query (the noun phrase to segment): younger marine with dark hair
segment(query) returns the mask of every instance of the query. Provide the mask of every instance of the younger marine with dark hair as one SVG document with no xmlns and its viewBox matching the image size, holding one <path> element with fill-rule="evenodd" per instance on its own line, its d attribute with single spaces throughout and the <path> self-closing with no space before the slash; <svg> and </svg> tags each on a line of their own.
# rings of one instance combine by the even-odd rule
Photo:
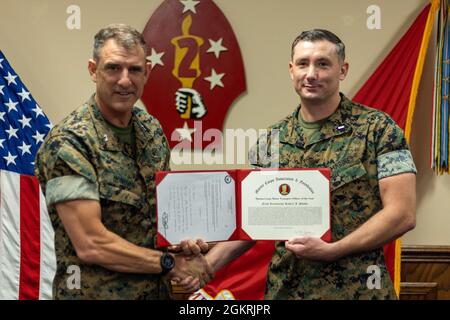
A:
<svg viewBox="0 0 450 320">
<path fill-rule="evenodd" d="M 289 72 L 295 89 L 300 98 L 300 104 L 292 114 L 269 128 L 279 132 L 279 148 L 278 152 L 279 168 L 307 168 L 328 167 L 332 170 L 331 187 L 331 219 L 332 243 L 327 243 L 318 238 L 308 237 L 297 237 L 285 242 L 276 242 L 276 248 L 269 267 L 266 289 L 266 299 L 395 299 L 396 295 L 384 261 L 383 246 L 415 227 L 415 165 L 402 131 L 387 114 L 353 102 L 339 91 L 340 84 L 346 77 L 349 66 L 345 59 L 345 46 L 335 34 L 326 30 L 317 29 L 303 32 L 294 41 L 292 47 L 292 58 L 289 64 Z M 237 241 L 217 244 L 206 256 L 215 271 L 246 251 L 254 243 Z M 254 166 L 266 167 L 270 164 L 257 158 L 259 151 L 256 147 L 250 155 L 250 160 Z M 373 288 L 368 281 L 374 266 L 380 270 L 379 286 Z M 270 134 L 259 138 L 257 146 L 264 145 L 263 150 L 268 150 L 272 142 Z"/>
</svg>

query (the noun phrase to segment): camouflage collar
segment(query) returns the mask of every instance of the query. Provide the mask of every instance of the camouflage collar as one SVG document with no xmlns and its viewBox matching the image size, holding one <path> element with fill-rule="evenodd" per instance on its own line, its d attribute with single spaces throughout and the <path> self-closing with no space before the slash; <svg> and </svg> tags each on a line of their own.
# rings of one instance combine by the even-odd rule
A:
<svg viewBox="0 0 450 320">
<path fill-rule="evenodd" d="M 133 111 L 132 118 L 132 122 L 134 126 L 135 136 L 137 141 L 136 142 L 136 147 L 138 156 L 142 150 L 143 150 L 152 138 L 151 134 L 150 136 L 150 131 L 147 126 L 144 125 L 144 121 L 141 121 L 142 114 L 145 114 L 142 112 L 140 112 L 138 108 L 134 106 Z"/>
<path fill-rule="evenodd" d="M 351 131 L 353 122 L 352 112 L 353 102 L 340 92 L 341 100 L 337 109 L 327 120 L 323 125 L 320 131 L 322 134 L 312 141 L 305 145 L 305 139 L 302 132 L 298 118 L 298 115 L 300 111 L 301 105 L 299 105 L 292 115 L 288 119 L 287 132 L 280 134 L 280 142 L 294 145 L 299 148 L 303 148 L 307 146 L 332 137 L 344 134 Z"/>
<path fill-rule="evenodd" d="M 103 150 L 114 151 L 122 151 L 123 147 L 112 130 L 107 124 L 106 121 L 100 111 L 95 102 L 95 95 L 92 95 L 87 103 L 89 111 L 90 112 L 97 135 Z M 139 120 L 138 112 L 139 112 L 137 108 L 133 108 L 131 122 L 133 124 L 137 141 L 136 148 L 137 146 L 137 150 L 142 150 L 147 143 L 150 138 L 147 130 L 143 124 Z"/>
</svg>

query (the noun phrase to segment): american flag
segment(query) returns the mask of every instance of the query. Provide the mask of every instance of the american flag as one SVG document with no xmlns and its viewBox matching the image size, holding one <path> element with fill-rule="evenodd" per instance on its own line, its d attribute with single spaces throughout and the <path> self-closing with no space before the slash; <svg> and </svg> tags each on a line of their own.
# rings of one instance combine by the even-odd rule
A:
<svg viewBox="0 0 450 320">
<path fill-rule="evenodd" d="M 36 153 L 44 138 L 51 128 L 51 124 L 22 81 L 9 64 L 4 54 L 0 50 L 0 299 L 52 299 L 52 283 L 56 267 L 54 248 L 54 236 L 43 195 L 38 182 L 34 175 L 34 161 Z"/>
</svg>

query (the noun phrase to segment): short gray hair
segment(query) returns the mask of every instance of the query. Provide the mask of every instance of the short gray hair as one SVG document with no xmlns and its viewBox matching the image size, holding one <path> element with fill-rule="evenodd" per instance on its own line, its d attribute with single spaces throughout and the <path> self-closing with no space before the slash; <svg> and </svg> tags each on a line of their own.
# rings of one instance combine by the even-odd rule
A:
<svg viewBox="0 0 450 320">
<path fill-rule="evenodd" d="M 100 51 L 108 39 L 114 39 L 119 45 L 128 50 L 138 45 L 142 47 L 144 51 L 145 55 L 147 55 L 147 48 L 145 40 L 143 36 L 140 32 L 128 25 L 124 24 L 112 24 L 98 31 L 94 38 L 94 42 L 93 55 L 94 60 L 98 61 L 100 57 Z"/>
<path fill-rule="evenodd" d="M 330 31 L 323 29 L 311 29 L 313 30 L 304 31 L 298 36 L 295 39 L 292 44 L 291 51 L 291 59 L 293 59 L 295 46 L 301 41 L 308 41 L 312 42 L 316 41 L 325 40 L 335 44 L 337 53 L 340 61 L 343 62 L 345 61 L 345 45 L 339 37 Z"/>
</svg>

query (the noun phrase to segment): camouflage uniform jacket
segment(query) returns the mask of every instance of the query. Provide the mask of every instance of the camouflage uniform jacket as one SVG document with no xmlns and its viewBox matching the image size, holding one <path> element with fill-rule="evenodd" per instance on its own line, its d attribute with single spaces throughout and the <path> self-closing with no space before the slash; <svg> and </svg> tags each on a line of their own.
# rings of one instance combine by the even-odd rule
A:
<svg viewBox="0 0 450 320">
<path fill-rule="evenodd" d="M 298 120 L 299 106 L 293 114 L 270 128 L 270 130 L 279 130 L 279 154 L 272 154 L 278 162 L 279 167 L 292 168 L 300 168 L 329 167 L 332 172 L 331 188 L 332 218 L 331 224 L 332 232 L 332 241 L 336 241 L 351 233 L 380 210 L 382 206 L 378 181 L 385 177 L 407 172 L 417 172 L 402 131 L 389 116 L 379 111 L 354 103 L 341 94 L 341 102 L 336 112 L 330 116 L 320 129 L 320 134 L 314 136 L 307 143 Z M 396 297 L 390 277 L 387 271 L 382 248 L 345 257 L 331 263 L 303 260 L 297 258 L 284 248 L 284 242 L 277 242 L 275 251 L 270 264 L 267 281 L 266 292 L 266 299 L 395 299 Z M 381 270 L 381 289 L 368 290 L 367 283 L 369 275 L 367 268 L 371 265 L 377 265 Z M 259 138 L 258 147 L 267 150 L 274 138 Z M 253 164 L 264 167 L 269 165 L 259 160 Z"/>
<path fill-rule="evenodd" d="M 79 199 L 90 199 L 99 200 L 101 207 L 101 220 L 108 230 L 136 245 L 149 248 L 155 248 L 156 225 L 155 208 L 155 172 L 159 170 L 168 170 L 170 153 L 166 138 L 157 120 L 138 108 L 134 107 L 131 120 L 136 136 L 136 155 L 130 146 L 122 143 L 107 124 L 95 104 L 95 100 L 92 96 L 89 101 L 73 112 L 60 123 L 52 129 L 39 151 L 36 159 L 35 172 L 45 194 L 50 216 L 55 233 L 55 245 L 57 261 L 57 270 L 53 285 L 53 294 L 55 299 L 164 299 L 169 298 L 168 287 L 159 275 L 118 273 L 96 265 L 87 265 L 80 261 L 58 216 L 54 204 L 58 202 Z M 81 274 L 80 289 L 70 287 L 71 275 L 68 268 L 73 265 L 80 267 Z"/>
</svg>

